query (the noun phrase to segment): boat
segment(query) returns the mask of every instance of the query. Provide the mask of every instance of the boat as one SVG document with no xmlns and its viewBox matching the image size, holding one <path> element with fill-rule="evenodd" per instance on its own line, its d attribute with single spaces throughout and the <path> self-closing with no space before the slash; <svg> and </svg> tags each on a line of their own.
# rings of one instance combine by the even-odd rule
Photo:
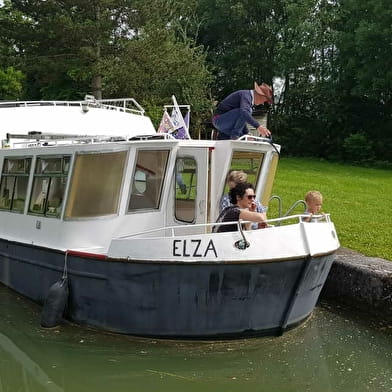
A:
<svg viewBox="0 0 392 392">
<path fill-rule="evenodd" d="M 303 221 L 303 213 L 268 219 L 268 228 L 245 231 L 237 221 L 238 231 L 214 232 L 220 199 L 226 191 L 226 176 L 231 169 L 245 170 L 262 204 L 268 205 L 279 160 L 280 146 L 266 139 L 247 134 L 238 140 L 211 140 L 177 139 L 171 134 L 157 132 L 149 118 L 134 99 L 100 100 L 87 96 L 83 101 L 0 102 L 0 136 L 2 143 L 0 154 L 0 282 L 43 306 L 43 311 L 59 313 L 71 322 L 121 334 L 166 338 L 217 339 L 279 334 L 302 323 L 311 315 L 339 247 L 336 230 L 329 214 L 322 215 L 317 223 Z M 57 288 L 66 287 L 64 301 L 57 300 L 51 291 L 57 282 Z"/>
</svg>

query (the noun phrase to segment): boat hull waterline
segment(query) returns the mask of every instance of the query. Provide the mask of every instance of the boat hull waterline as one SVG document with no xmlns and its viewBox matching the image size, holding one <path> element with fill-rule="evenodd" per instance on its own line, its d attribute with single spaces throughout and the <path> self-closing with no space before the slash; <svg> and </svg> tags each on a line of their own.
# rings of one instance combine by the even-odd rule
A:
<svg viewBox="0 0 392 392">
<path fill-rule="evenodd" d="M 118 333 L 144 336 L 194 338 L 212 338 L 278 334 L 306 319 L 314 308 L 335 257 L 333 253 L 287 260 L 240 262 L 192 263 L 155 261 L 143 262 L 96 258 L 92 255 L 67 255 L 67 269 L 70 294 L 66 311 L 66 318 L 78 323 Z M 64 269 L 65 252 L 4 240 L 0 240 L 0 281 L 14 290 L 42 305 L 52 284 L 61 279 Z"/>
</svg>

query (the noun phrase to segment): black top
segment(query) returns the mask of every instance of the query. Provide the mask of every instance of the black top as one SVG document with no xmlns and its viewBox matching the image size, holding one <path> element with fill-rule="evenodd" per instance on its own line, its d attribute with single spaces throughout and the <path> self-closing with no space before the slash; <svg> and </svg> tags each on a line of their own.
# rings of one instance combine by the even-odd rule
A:
<svg viewBox="0 0 392 392">
<path fill-rule="evenodd" d="M 217 223 L 239 221 L 240 211 L 239 207 L 235 205 L 234 206 L 230 206 L 223 209 L 219 216 L 217 220 Z M 238 224 L 232 224 L 230 225 L 226 225 L 214 226 L 213 231 L 214 232 L 226 232 L 237 231 L 238 229 Z"/>
</svg>

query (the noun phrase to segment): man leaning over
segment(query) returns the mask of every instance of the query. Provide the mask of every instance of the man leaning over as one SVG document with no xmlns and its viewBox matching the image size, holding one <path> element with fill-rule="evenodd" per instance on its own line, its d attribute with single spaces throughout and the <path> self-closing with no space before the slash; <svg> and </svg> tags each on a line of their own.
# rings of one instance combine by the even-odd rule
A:
<svg viewBox="0 0 392 392">
<path fill-rule="evenodd" d="M 263 82 L 260 86 L 255 81 L 253 90 L 239 90 L 232 93 L 222 100 L 218 105 L 212 120 L 214 127 L 219 131 L 218 140 L 236 139 L 248 133 L 247 124 L 254 126 L 262 137 L 271 137 L 271 132 L 252 117 L 252 110 L 254 106 L 260 105 L 266 103 L 273 104 L 273 97 L 272 88 Z"/>
</svg>

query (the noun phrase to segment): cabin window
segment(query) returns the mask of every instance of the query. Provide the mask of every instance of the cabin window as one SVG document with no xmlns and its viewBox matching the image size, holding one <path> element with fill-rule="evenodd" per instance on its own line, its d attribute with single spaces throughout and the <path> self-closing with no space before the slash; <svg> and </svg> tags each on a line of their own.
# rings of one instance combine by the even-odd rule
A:
<svg viewBox="0 0 392 392">
<path fill-rule="evenodd" d="M 261 203 L 265 206 L 268 206 L 271 195 L 274 180 L 278 164 L 279 159 L 279 155 L 278 154 L 274 152 L 271 159 L 270 166 L 266 180 L 262 190 L 262 194 L 260 199 Z"/>
<path fill-rule="evenodd" d="M 177 220 L 189 223 L 194 222 L 196 217 L 196 194 L 197 186 L 196 165 L 196 161 L 192 158 L 178 158 L 175 167 L 175 216 Z"/>
<path fill-rule="evenodd" d="M 0 208 L 17 212 L 24 212 L 31 163 L 31 158 L 6 158 L 3 163 L 3 167 L 0 188 Z"/>
<path fill-rule="evenodd" d="M 82 154 L 76 156 L 65 215 L 66 218 L 84 218 L 109 215 L 117 214 L 118 210 L 122 180 L 127 155 L 127 151 L 114 152 Z"/>
<path fill-rule="evenodd" d="M 59 217 L 61 213 L 64 197 L 70 163 L 70 156 L 46 157 L 37 157 L 36 161 L 34 177 L 31 196 L 30 198 L 29 213 L 38 214 L 54 217 Z"/>
<path fill-rule="evenodd" d="M 131 194 L 128 207 L 128 211 L 133 211 L 141 209 L 157 209 L 159 208 L 167 165 L 169 154 L 169 150 L 139 150 L 137 153 L 137 157 L 135 169 L 133 175 L 133 181 L 131 189 Z"/>
<path fill-rule="evenodd" d="M 252 184 L 255 187 L 258 182 L 264 157 L 264 153 L 251 151 L 233 151 L 230 168 L 228 174 L 234 170 L 240 171 L 244 171 L 247 175 L 247 182 Z M 227 182 L 226 182 L 223 194 L 227 194 L 229 192 L 229 188 Z"/>
</svg>

